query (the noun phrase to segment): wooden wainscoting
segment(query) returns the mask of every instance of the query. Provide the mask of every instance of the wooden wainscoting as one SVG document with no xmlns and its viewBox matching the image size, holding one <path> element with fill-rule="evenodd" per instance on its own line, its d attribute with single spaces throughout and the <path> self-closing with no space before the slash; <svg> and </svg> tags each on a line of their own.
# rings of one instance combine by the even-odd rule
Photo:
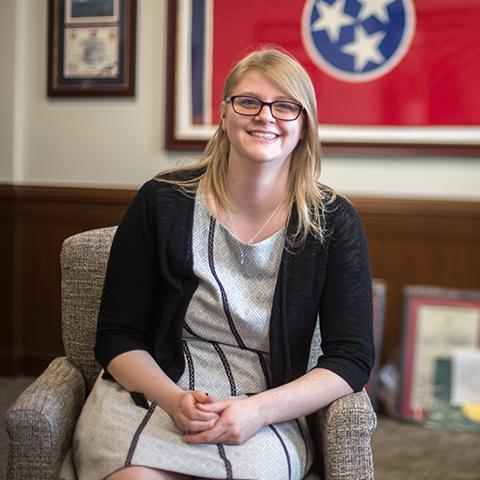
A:
<svg viewBox="0 0 480 480">
<path fill-rule="evenodd" d="M 385 279 L 387 283 L 387 292 L 385 324 L 381 359 L 384 361 L 393 359 L 401 341 L 403 305 L 402 292 L 405 285 L 430 285 L 470 289 L 480 289 L 480 202 L 471 202 L 394 199 L 364 199 L 353 200 L 362 216 L 368 236 L 373 276 Z"/>
<path fill-rule="evenodd" d="M 59 254 L 63 239 L 80 231 L 118 224 L 134 193 L 130 190 L 70 188 L 31 187 L 4 185 L 0 187 L 0 265 L 2 276 L 0 295 L 0 375 L 37 374 L 55 357 L 62 354 L 60 296 L 60 277 Z M 372 198 L 351 198 L 363 217 L 369 240 L 373 276 L 387 280 L 387 301 L 382 360 L 390 359 L 400 341 L 402 304 L 402 288 L 408 284 L 425 284 L 463 288 L 480 288 L 480 202 L 458 202 Z"/>
<path fill-rule="evenodd" d="M 85 230 L 118 224 L 135 192 L 126 190 L 5 186 L 0 186 L 0 267 L 2 271 L 2 288 L 0 292 L 1 323 L 0 328 L 0 374 L 39 374 L 54 357 L 62 354 L 61 322 L 60 279 L 59 255 L 62 241 L 69 236 Z"/>
</svg>

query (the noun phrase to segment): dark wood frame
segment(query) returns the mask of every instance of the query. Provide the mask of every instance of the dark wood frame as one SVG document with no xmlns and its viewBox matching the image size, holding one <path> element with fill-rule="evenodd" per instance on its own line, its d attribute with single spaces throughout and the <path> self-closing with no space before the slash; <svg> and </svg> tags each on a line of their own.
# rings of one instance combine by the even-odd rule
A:
<svg viewBox="0 0 480 480">
<path fill-rule="evenodd" d="M 426 286 L 405 286 L 404 293 L 402 347 L 402 362 L 401 377 L 398 401 L 400 416 L 405 419 L 423 422 L 428 419 L 429 413 L 425 407 L 415 411 L 411 404 L 413 392 L 414 378 L 415 353 L 418 341 L 418 321 L 417 312 L 419 307 L 424 305 L 448 307 L 453 309 L 472 308 L 480 308 L 480 291 Z M 480 347 L 480 338 L 472 339 Z M 452 347 L 456 345 L 452 340 Z M 430 387 L 434 388 L 433 382 Z"/>
<path fill-rule="evenodd" d="M 47 93 L 49 97 L 118 96 L 135 96 L 136 19 L 137 0 L 120 0 L 120 10 L 124 9 L 120 16 L 119 26 L 120 30 L 120 70 L 121 80 L 112 80 L 100 77 L 96 77 L 88 79 L 82 78 L 64 80 L 60 73 L 61 66 L 59 41 L 63 36 L 60 30 L 64 28 L 64 19 L 60 18 L 59 11 L 60 3 L 65 0 L 49 0 L 48 7 L 48 68 Z"/>
<path fill-rule="evenodd" d="M 413 155 L 436 156 L 459 156 L 476 157 L 480 156 L 480 144 L 473 145 L 467 144 L 448 144 L 420 143 L 412 140 L 411 142 L 391 143 L 350 142 L 346 143 L 332 142 L 324 142 L 324 150 L 329 154 L 373 155 L 399 155 L 404 156 Z M 175 107 L 175 95 L 176 87 L 175 74 L 177 62 L 176 25 L 177 27 L 179 0 L 168 0 L 168 29 L 167 52 L 166 116 L 165 133 L 165 145 L 167 150 L 178 151 L 202 151 L 205 147 L 207 140 L 187 139 L 181 139 L 176 136 L 175 127 L 176 116 Z"/>
</svg>

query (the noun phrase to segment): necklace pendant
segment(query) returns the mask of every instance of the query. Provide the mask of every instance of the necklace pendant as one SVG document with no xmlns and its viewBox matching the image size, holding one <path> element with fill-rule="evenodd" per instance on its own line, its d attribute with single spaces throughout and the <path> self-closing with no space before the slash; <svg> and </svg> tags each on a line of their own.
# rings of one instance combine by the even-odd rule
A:
<svg viewBox="0 0 480 480">
<path fill-rule="evenodd" d="M 241 252 L 240 259 L 240 264 L 243 265 L 244 261 L 244 252 Z"/>
</svg>

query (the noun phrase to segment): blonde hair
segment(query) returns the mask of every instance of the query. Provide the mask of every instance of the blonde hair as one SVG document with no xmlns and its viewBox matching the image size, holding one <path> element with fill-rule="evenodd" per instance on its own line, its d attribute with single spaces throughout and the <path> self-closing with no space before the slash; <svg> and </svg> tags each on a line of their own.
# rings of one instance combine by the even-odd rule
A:
<svg viewBox="0 0 480 480">
<path fill-rule="evenodd" d="M 247 72 L 254 70 L 260 72 L 293 99 L 304 106 L 304 129 L 303 136 L 291 154 L 289 180 L 289 188 L 291 196 L 291 202 L 295 201 L 295 207 L 297 215 L 297 228 L 287 240 L 291 246 L 302 245 L 309 233 L 323 241 L 326 234 L 323 220 L 327 206 L 335 197 L 334 191 L 319 182 L 321 166 L 321 145 L 318 133 L 317 111 L 314 87 L 309 76 L 300 64 L 289 54 L 276 48 L 265 48 L 251 52 L 232 69 L 225 82 L 223 96 L 224 101 L 231 96 L 234 88 Z M 156 177 L 160 180 L 176 185 L 186 192 L 195 192 L 199 186 L 206 192 L 213 194 L 216 201 L 224 208 L 230 207 L 227 191 L 227 177 L 230 142 L 220 123 L 213 136 L 208 143 L 202 156 L 196 164 L 162 173 L 171 173 L 181 171 L 187 173 L 203 167 L 200 174 L 189 180 Z"/>
</svg>

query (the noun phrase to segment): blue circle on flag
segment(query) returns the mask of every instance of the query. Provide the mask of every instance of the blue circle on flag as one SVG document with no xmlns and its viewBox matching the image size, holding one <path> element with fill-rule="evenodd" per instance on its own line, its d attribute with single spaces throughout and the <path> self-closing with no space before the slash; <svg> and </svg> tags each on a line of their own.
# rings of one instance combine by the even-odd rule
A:
<svg viewBox="0 0 480 480">
<path fill-rule="evenodd" d="M 412 40 L 415 27 L 415 12 L 412 0 L 307 0 L 304 7 L 302 22 L 302 32 L 304 45 L 310 57 L 316 65 L 331 75 L 342 80 L 357 82 L 368 81 L 386 74 L 399 63 L 407 52 Z"/>
</svg>

